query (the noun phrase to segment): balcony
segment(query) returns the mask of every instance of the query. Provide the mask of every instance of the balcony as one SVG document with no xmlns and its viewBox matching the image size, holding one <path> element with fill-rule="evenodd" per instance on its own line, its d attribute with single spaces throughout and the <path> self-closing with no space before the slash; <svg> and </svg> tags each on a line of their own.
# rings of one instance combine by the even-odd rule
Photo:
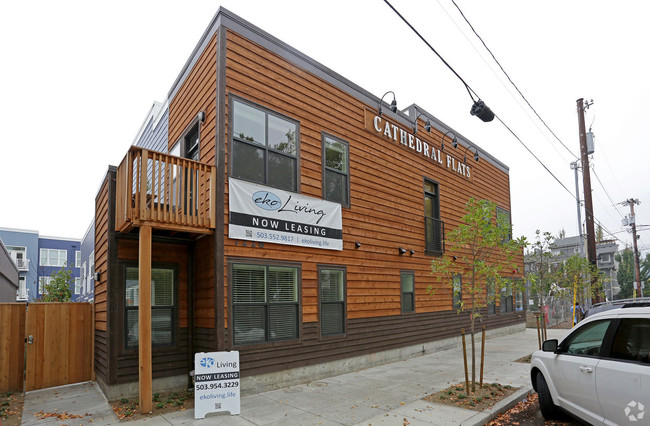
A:
<svg viewBox="0 0 650 426">
<path fill-rule="evenodd" d="M 25 289 L 18 289 L 16 292 L 16 301 L 19 302 L 27 301 L 28 299 L 27 290 Z"/>
<path fill-rule="evenodd" d="M 147 225 L 153 228 L 171 231 L 204 234 L 213 232 L 215 225 L 215 213 L 211 194 L 216 194 L 216 166 L 210 165 L 133 146 L 122 161 L 117 170 L 116 183 L 116 232 L 129 232 L 135 227 Z"/>
<path fill-rule="evenodd" d="M 22 272 L 29 271 L 29 259 L 15 259 L 16 265 L 18 269 L 18 270 Z"/>
</svg>

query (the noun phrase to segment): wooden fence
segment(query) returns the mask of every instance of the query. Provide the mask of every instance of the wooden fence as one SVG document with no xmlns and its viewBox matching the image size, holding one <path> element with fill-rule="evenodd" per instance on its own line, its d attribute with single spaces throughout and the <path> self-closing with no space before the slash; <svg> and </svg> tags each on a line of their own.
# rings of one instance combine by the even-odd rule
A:
<svg viewBox="0 0 650 426">
<path fill-rule="evenodd" d="M 94 341 L 93 305 L 89 303 L 20 303 L 0 304 L 0 392 L 38 389 L 85 381 L 94 379 L 93 357 Z"/>
</svg>

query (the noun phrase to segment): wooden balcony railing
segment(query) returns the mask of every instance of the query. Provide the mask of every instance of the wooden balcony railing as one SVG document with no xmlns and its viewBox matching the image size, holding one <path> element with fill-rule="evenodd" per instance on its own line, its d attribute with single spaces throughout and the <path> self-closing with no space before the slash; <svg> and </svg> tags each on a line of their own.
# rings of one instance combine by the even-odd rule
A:
<svg viewBox="0 0 650 426">
<path fill-rule="evenodd" d="M 116 230 L 120 232 L 128 232 L 134 227 L 149 225 L 154 228 L 193 233 L 211 233 L 215 226 L 215 213 L 211 196 L 216 193 L 216 167 L 187 159 L 132 146 L 117 169 L 116 184 Z"/>
</svg>

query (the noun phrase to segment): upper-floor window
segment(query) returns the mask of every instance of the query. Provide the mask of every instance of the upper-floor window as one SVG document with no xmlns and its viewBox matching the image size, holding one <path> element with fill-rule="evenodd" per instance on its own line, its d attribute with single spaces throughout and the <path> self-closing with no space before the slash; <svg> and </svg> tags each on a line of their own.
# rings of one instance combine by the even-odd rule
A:
<svg viewBox="0 0 650 426">
<path fill-rule="evenodd" d="M 439 187 L 438 183 L 425 178 L 424 185 L 425 236 L 426 247 L 426 251 L 432 253 L 440 253 L 444 252 L 444 223 L 440 219 L 440 208 Z"/>
<path fill-rule="evenodd" d="M 349 147 L 348 143 L 327 134 L 323 134 L 322 139 L 322 145 L 323 157 L 322 161 L 323 167 L 323 198 L 327 200 L 339 203 L 347 207 L 349 206 Z"/>
<path fill-rule="evenodd" d="M 455 274 L 452 279 L 452 288 L 453 292 L 452 299 L 452 305 L 453 309 L 458 310 L 462 309 L 462 276 L 459 274 Z"/>
<path fill-rule="evenodd" d="M 512 238 L 511 219 L 510 214 L 507 210 L 497 207 L 496 212 L 497 224 L 501 224 L 508 227 L 508 234 L 503 240 L 503 242 L 509 242 Z"/>
<path fill-rule="evenodd" d="M 74 278 L 74 294 L 76 295 L 80 295 L 81 293 L 82 286 L 81 285 L 81 278 Z"/>
<path fill-rule="evenodd" d="M 77 268 L 81 267 L 81 251 L 75 251 L 75 267 Z"/>
<path fill-rule="evenodd" d="M 40 253 L 39 266 L 47 266 L 62 267 L 66 265 L 67 259 L 67 250 L 49 249 L 44 249 L 40 249 Z"/>
<path fill-rule="evenodd" d="M 231 176 L 286 190 L 297 191 L 298 187 L 299 163 L 298 159 L 299 145 L 299 122 L 261 107 L 252 105 L 233 98 L 231 111 L 232 117 Z"/>
</svg>

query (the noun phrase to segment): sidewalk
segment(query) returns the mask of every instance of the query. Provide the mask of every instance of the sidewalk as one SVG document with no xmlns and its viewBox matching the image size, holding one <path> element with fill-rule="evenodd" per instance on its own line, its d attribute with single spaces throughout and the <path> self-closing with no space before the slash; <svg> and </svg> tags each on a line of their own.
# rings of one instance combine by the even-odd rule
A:
<svg viewBox="0 0 650 426">
<path fill-rule="evenodd" d="M 538 346 L 536 329 L 528 329 L 524 332 L 486 340 L 485 372 L 484 383 L 497 382 L 523 388 L 490 410 L 480 412 L 424 401 L 420 398 L 464 381 L 462 350 L 458 347 L 356 372 L 241 398 L 241 414 L 233 417 L 226 413 L 210 414 L 203 420 L 194 420 L 194 410 L 181 411 L 132 422 L 122 422 L 122 426 L 161 425 L 256 425 L 412 425 L 482 425 L 501 411 L 522 399 L 532 388 L 529 377 L 529 364 L 519 363 L 513 361 L 532 353 Z M 78 424 L 113 425 L 120 423 L 96 384 L 85 383 L 40 391 L 29 392 L 26 396 L 23 417 L 23 425 Z M 77 419 L 58 420 L 54 418 L 40 420 L 31 413 L 55 411 L 85 416 Z M 548 337 L 562 339 L 570 330 L 548 329 Z M 477 341 L 477 357 L 480 357 L 480 340 Z"/>
</svg>

